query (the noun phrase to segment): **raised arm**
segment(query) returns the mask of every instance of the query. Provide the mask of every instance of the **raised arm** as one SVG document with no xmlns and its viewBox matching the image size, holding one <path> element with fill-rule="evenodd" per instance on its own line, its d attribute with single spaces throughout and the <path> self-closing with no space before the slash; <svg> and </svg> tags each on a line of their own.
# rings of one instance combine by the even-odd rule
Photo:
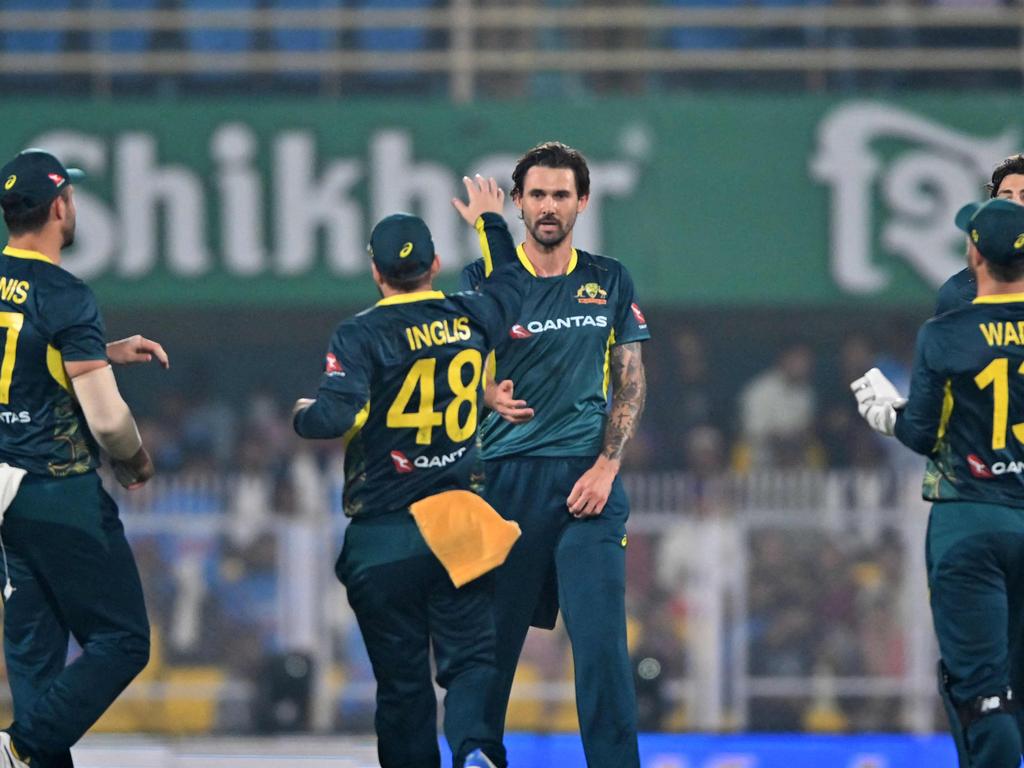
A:
<svg viewBox="0 0 1024 768">
<path fill-rule="evenodd" d="M 477 231 L 485 266 L 485 277 L 489 277 L 493 270 L 506 264 L 513 264 L 518 262 L 515 244 L 508 230 L 507 224 L 503 216 L 503 209 L 505 194 L 500 188 L 494 178 L 485 179 L 478 174 L 472 179 L 464 176 L 463 180 L 467 191 L 467 203 L 457 198 L 452 199 L 453 205 L 465 221 Z"/>
</svg>

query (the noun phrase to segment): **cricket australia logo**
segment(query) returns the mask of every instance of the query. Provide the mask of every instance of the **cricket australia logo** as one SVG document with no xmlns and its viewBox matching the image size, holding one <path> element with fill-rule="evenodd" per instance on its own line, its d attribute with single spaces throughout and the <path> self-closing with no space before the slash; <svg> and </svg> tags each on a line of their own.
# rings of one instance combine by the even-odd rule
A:
<svg viewBox="0 0 1024 768">
<path fill-rule="evenodd" d="M 597 304 L 602 305 L 607 304 L 607 292 L 597 282 L 589 282 L 580 286 L 576 294 L 577 301 L 581 304 Z"/>
<path fill-rule="evenodd" d="M 817 150 L 810 167 L 812 177 L 830 187 L 831 197 L 829 206 L 831 271 L 838 286 L 848 293 L 871 294 L 885 290 L 895 278 L 891 271 L 879 266 L 874 258 L 876 231 L 880 252 L 902 259 L 929 284 L 935 288 L 964 266 L 964 236 L 954 227 L 953 216 L 964 203 L 978 199 L 994 165 L 1020 148 L 1019 131 L 1010 128 L 994 138 L 977 138 L 881 102 L 852 102 L 830 112 L 818 127 Z M 876 224 L 876 212 L 882 219 Z"/>
</svg>

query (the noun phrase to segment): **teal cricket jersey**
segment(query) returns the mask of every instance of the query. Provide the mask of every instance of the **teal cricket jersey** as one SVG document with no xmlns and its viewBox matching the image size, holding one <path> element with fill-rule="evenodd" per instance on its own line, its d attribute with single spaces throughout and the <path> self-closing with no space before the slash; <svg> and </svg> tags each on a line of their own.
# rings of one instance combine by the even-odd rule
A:
<svg viewBox="0 0 1024 768">
<path fill-rule="evenodd" d="M 0 460 L 39 476 L 62 477 L 93 471 L 99 464 L 99 450 L 71 390 L 63 365 L 64 361 L 106 360 L 105 332 L 95 297 L 87 285 L 39 252 L 6 247 L 0 256 L 0 327 L 4 339 L 0 367 Z"/>
<path fill-rule="evenodd" d="M 506 331 L 521 306 L 523 280 L 510 268 L 496 272 L 485 293 L 465 292 L 447 295 L 435 290 L 389 297 L 341 324 L 332 337 L 315 404 L 297 414 L 293 423 L 299 436 L 310 438 L 342 438 L 346 441 L 344 507 L 348 516 L 372 516 L 400 510 L 427 496 L 453 489 L 478 490 L 483 479 L 476 441 L 482 398 L 482 376 L 486 354 Z"/>
<path fill-rule="evenodd" d="M 948 311 L 971 303 L 976 296 L 977 286 L 973 276 L 967 267 L 949 278 L 940 288 L 937 295 L 936 306 L 934 314 L 938 315 Z"/>
<path fill-rule="evenodd" d="M 530 275 L 522 309 L 495 350 L 493 380 L 513 380 L 515 397 L 534 409 L 535 417 L 525 424 L 511 424 L 492 411 L 486 416 L 481 429 L 483 456 L 487 461 L 509 456 L 561 457 L 592 457 L 600 453 L 609 398 L 609 356 L 613 345 L 650 339 L 646 320 L 638 304 L 631 277 L 625 267 L 614 259 L 574 249 L 566 275 L 538 278 L 521 245 L 516 248 L 501 217 L 487 213 L 477 227 L 486 256 L 463 269 L 461 287 L 468 288 L 484 285 L 489 262 L 501 266 L 510 264 Z"/>
<path fill-rule="evenodd" d="M 895 436 L 914 451 L 930 457 L 934 465 L 926 475 L 924 496 L 932 501 L 965 500 L 1024 507 L 1024 294 L 980 297 L 959 309 L 952 310 L 926 321 L 918 336 L 908 404 L 898 413 Z"/>
</svg>

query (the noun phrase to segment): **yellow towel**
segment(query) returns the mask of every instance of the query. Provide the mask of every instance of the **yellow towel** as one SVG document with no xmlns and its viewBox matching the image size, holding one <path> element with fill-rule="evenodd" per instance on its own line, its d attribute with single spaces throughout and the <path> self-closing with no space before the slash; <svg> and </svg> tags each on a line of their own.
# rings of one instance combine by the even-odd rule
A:
<svg viewBox="0 0 1024 768">
<path fill-rule="evenodd" d="M 457 589 L 502 564 L 521 533 L 518 524 L 504 519 L 480 497 L 470 491 L 454 490 L 430 496 L 411 505 L 410 510 L 426 543 L 445 568 Z"/>
</svg>

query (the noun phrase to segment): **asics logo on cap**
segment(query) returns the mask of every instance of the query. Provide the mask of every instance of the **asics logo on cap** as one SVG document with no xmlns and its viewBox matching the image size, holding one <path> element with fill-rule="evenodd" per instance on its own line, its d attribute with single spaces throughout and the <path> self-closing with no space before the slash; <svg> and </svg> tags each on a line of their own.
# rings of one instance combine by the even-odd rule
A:
<svg viewBox="0 0 1024 768">
<path fill-rule="evenodd" d="M 17 180 L 17 176 L 13 174 L 5 180 L 4 187 L 5 191 L 11 189 L 15 184 Z"/>
<path fill-rule="evenodd" d="M 406 242 L 403 246 L 399 253 L 399 257 L 403 259 L 408 257 L 412 253 L 413 247 L 413 242 Z"/>
</svg>

